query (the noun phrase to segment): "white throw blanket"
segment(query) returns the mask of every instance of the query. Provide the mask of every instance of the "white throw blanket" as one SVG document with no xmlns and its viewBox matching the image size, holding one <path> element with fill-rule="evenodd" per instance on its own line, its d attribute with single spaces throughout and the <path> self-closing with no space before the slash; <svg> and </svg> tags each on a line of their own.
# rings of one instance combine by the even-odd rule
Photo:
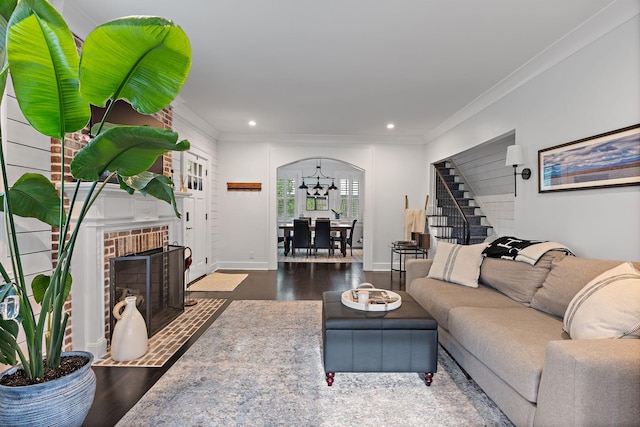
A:
<svg viewBox="0 0 640 427">
<path fill-rule="evenodd" d="M 426 211 L 421 209 L 405 209 L 405 221 L 404 236 L 405 240 L 411 240 L 411 232 L 417 232 L 424 233 L 425 229 L 426 221 Z"/>
<path fill-rule="evenodd" d="M 560 243 L 556 242 L 540 242 L 542 243 L 537 243 L 520 250 L 518 254 L 515 258 L 516 261 L 521 261 L 533 265 L 547 252 L 553 250 L 560 250 L 570 254 L 573 254 L 566 246 Z"/>
</svg>

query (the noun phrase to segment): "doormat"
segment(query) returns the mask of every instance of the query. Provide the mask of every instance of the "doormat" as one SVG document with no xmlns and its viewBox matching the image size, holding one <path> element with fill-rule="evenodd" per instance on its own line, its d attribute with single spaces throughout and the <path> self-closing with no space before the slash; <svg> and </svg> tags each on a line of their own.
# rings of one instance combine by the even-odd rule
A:
<svg viewBox="0 0 640 427">
<path fill-rule="evenodd" d="M 92 366 L 123 367 L 160 367 L 164 365 L 198 329 L 220 309 L 227 300 L 225 299 L 197 299 L 197 304 L 190 307 L 185 307 L 185 311 L 164 328 L 149 339 L 147 353 L 143 356 L 135 360 L 124 362 L 119 362 L 112 360 L 109 353 L 104 359 L 94 362 Z"/>
<path fill-rule="evenodd" d="M 249 274 L 234 274 L 214 272 L 193 283 L 188 287 L 188 291 L 225 291 L 229 292 L 234 290 Z"/>
</svg>

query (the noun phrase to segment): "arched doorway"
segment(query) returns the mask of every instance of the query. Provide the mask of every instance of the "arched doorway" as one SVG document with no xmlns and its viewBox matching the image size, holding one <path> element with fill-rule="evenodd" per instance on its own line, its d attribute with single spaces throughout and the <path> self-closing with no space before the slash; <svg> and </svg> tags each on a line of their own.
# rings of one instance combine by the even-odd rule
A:
<svg viewBox="0 0 640 427">
<path fill-rule="evenodd" d="M 278 229 L 278 262 L 363 262 L 363 233 L 364 181 L 365 175 L 364 170 L 350 163 L 325 157 L 300 159 L 277 168 L 276 200 Z M 345 227 L 354 225 L 353 234 L 349 235 L 351 244 L 345 258 L 338 250 L 333 254 L 321 252 L 318 256 L 299 256 L 293 257 L 288 251 L 288 241 L 284 243 L 285 226 L 292 223 L 294 218 L 309 218 L 313 224 L 316 219 L 331 219 L 332 226 Z"/>
<path fill-rule="evenodd" d="M 373 182 L 373 149 L 370 147 L 356 146 L 345 144 L 334 143 L 306 145 L 305 144 L 292 143 L 273 144 L 269 149 L 269 185 L 271 197 L 269 197 L 269 230 L 268 235 L 269 247 L 268 269 L 276 270 L 278 266 L 277 248 L 276 244 L 278 231 L 277 201 L 275 196 L 277 183 L 277 173 L 279 168 L 304 160 L 312 159 L 312 165 L 315 170 L 315 159 L 323 158 L 323 171 L 325 159 L 330 159 L 344 163 L 360 169 L 363 174 L 361 193 L 361 223 L 363 238 L 363 270 L 373 270 L 373 255 L 371 247 L 372 241 L 366 236 L 371 236 L 375 225 L 375 218 L 372 214 L 372 208 L 375 197 L 369 184 Z"/>
<path fill-rule="evenodd" d="M 362 217 L 364 202 L 364 170 L 344 161 L 323 157 L 303 159 L 292 162 L 277 168 L 276 200 L 278 228 L 278 262 L 362 262 L 363 224 Z M 340 227 L 353 226 L 353 234 L 349 233 L 350 245 L 345 257 L 339 251 L 316 254 L 293 257 L 289 251 L 288 242 L 284 241 L 285 231 L 282 227 L 293 222 L 294 218 L 308 218 L 314 223 L 316 219 L 329 218 L 333 226 Z M 335 230 L 336 239 L 340 232 Z"/>
</svg>

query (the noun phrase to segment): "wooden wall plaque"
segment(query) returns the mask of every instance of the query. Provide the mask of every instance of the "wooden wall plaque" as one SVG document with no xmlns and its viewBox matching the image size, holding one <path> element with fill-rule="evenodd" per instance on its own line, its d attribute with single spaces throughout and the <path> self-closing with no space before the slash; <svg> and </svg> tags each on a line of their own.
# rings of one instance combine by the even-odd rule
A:
<svg viewBox="0 0 640 427">
<path fill-rule="evenodd" d="M 227 182 L 227 191 L 261 191 L 261 182 Z"/>
</svg>

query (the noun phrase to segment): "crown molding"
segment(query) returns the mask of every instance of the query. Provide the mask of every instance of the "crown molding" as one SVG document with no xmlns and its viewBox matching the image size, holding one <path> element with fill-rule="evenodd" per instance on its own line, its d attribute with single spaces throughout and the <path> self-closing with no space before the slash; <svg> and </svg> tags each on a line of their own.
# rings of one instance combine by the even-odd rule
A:
<svg viewBox="0 0 640 427">
<path fill-rule="evenodd" d="M 179 103 L 173 103 L 172 105 L 173 117 L 174 121 L 178 120 L 186 124 L 190 127 L 195 129 L 204 135 L 209 137 L 214 140 L 218 140 L 220 134 L 220 131 L 214 127 L 190 109 L 187 103 L 182 100 L 181 98 Z"/>
<path fill-rule="evenodd" d="M 424 135 L 425 142 L 430 142 L 493 104 L 572 55 L 640 14 L 640 3 L 636 0 L 616 0 L 604 8 L 563 37 L 538 54 L 484 93 L 430 131 Z"/>
</svg>

